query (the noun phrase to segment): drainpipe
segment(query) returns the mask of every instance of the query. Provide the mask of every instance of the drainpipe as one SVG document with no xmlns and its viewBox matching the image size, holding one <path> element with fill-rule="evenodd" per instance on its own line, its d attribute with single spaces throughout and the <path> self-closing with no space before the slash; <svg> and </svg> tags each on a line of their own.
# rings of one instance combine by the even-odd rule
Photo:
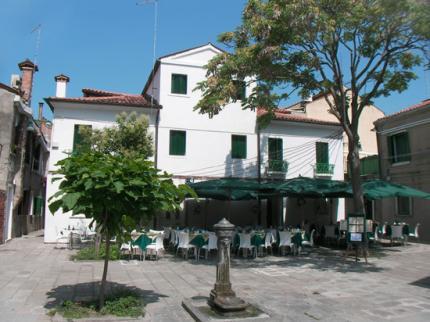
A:
<svg viewBox="0 0 430 322">
<path fill-rule="evenodd" d="M 260 130 L 258 126 L 257 131 L 257 170 L 258 182 L 260 185 L 261 181 L 261 153 L 260 148 L 261 150 L 260 143 Z M 258 204 L 258 224 L 260 227 L 261 223 L 261 200 L 258 194 L 258 200 L 257 198 Z"/>
<path fill-rule="evenodd" d="M 155 127 L 155 136 L 154 159 L 154 163 L 156 169 L 158 166 L 158 141 L 159 123 L 160 111 L 161 105 L 157 110 L 156 116 Z"/>
</svg>

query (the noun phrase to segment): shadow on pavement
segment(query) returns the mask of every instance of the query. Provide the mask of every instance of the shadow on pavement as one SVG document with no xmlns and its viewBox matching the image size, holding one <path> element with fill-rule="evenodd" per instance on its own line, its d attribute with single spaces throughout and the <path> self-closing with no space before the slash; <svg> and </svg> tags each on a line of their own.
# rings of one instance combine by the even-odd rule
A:
<svg viewBox="0 0 430 322">
<path fill-rule="evenodd" d="M 423 278 L 418 280 L 411 283 L 409 284 L 412 285 L 427 288 L 429 288 L 430 290 L 430 276 Z"/>
<path fill-rule="evenodd" d="M 82 283 L 65 285 L 61 285 L 51 290 L 46 293 L 48 301 L 44 307 L 47 309 L 51 309 L 62 304 L 65 300 L 78 301 L 89 301 L 96 300 L 99 294 L 100 282 L 89 282 L 87 283 Z M 151 303 L 158 302 L 160 298 L 169 297 L 166 295 L 157 293 L 151 290 L 143 290 L 133 286 L 107 281 L 106 290 L 107 295 L 120 293 L 123 292 L 131 292 L 136 294 L 143 298 L 145 305 Z"/>
</svg>

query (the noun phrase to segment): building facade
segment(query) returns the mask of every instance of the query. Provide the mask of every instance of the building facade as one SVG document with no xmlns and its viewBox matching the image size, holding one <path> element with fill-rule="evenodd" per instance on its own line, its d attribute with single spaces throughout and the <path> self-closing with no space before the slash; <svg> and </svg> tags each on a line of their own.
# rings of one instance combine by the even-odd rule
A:
<svg viewBox="0 0 430 322">
<path fill-rule="evenodd" d="M 212 119 L 193 110 L 201 96 L 201 92 L 193 90 L 207 75 L 204 67 L 211 58 L 222 51 L 210 44 L 159 57 L 140 96 L 91 90 L 84 90 L 84 97 L 78 98 L 55 97 L 46 99 L 54 112 L 50 170 L 54 170 L 56 162 L 73 150 L 73 137 L 76 133 L 76 125 L 83 124 L 99 127 L 113 125 L 116 114 L 122 111 L 136 111 L 147 114 L 155 145 L 154 160 L 158 168 L 172 174 L 176 183 L 227 177 L 254 178 L 263 177 L 288 178 L 298 176 L 322 176 L 335 179 L 343 179 L 342 142 L 341 130 L 338 123 L 291 115 L 280 110 L 276 113 L 277 117 L 265 129 L 258 129 L 257 120 L 263 111 L 243 110 L 240 101 L 230 104 Z M 210 227 L 229 212 L 233 223 L 243 225 L 256 225 L 258 213 L 262 213 L 261 225 L 276 225 L 281 223 L 279 218 L 285 217 L 286 200 L 271 200 L 260 205 L 255 201 L 236 201 L 229 204 L 219 201 L 208 200 L 203 202 L 186 201 L 183 212 L 163 214 L 157 217 L 156 226 L 187 226 Z M 46 214 L 45 242 L 54 242 L 57 233 L 73 220 L 66 214 Z M 331 208 L 334 220 L 344 216 L 343 207 L 336 204 Z M 57 187 L 48 180 L 48 195 L 55 193 Z M 129 105 L 130 100 L 143 100 L 139 106 Z M 243 95 L 249 95 L 252 88 L 245 88 Z M 112 106 L 113 96 L 117 101 Z"/>
<path fill-rule="evenodd" d="M 430 100 L 426 100 L 392 115 L 379 119 L 374 123 L 378 139 L 380 174 L 382 179 L 395 183 L 403 184 L 430 193 Z M 378 209 L 375 215 L 377 220 L 382 223 L 386 222 L 391 223 L 395 221 L 406 222 L 413 228 L 420 222 L 420 241 L 430 242 L 430 200 L 414 198 L 397 197 L 376 202 Z"/>
<path fill-rule="evenodd" d="M 31 61 L 27 60 L 18 65 L 22 72 L 22 76 L 13 75 L 11 85 L 0 84 L 0 223 L 0 242 L 4 242 L 14 237 L 18 237 L 29 232 L 43 228 L 44 220 L 44 205 L 46 181 L 45 168 L 49 155 L 47 143 L 40 127 L 40 123 L 32 118 L 31 95 L 33 80 L 33 75 L 38 69 Z"/>
</svg>

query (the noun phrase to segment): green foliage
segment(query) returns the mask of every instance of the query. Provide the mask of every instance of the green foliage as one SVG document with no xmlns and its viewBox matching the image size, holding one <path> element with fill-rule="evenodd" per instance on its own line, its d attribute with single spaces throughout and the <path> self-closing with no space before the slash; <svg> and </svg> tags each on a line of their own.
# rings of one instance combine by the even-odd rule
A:
<svg viewBox="0 0 430 322">
<path fill-rule="evenodd" d="M 64 213 L 72 210 L 72 214 L 84 214 L 88 218 L 93 218 L 97 223 L 104 237 L 107 231 L 110 236 L 127 237 L 127 233 L 135 229 L 141 220 L 151 218 L 159 211 L 172 211 L 178 209 L 182 200 L 188 195 L 195 196 L 194 192 L 186 185 L 176 186 L 170 176 L 155 169 L 152 162 L 141 158 L 132 158 L 121 155 L 106 154 L 96 151 L 71 156 L 57 163 L 58 169 L 53 173 L 62 180 L 59 186 L 59 191 L 50 198 L 50 210 L 53 214 L 61 207 Z"/>
<path fill-rule="evenodd" d="M 99 311 L 97 311 L 98 307 L 96 301 L 82 302 L 75 302 L 68 300 L 65 301 L 55 309 L 48 312 L 48 315 L 53 316 L 57 312 L 67 319 L 77 319 L 91 317 L 96 317 L 110 315 L 122 317 L 138 317 L 144 315 L 144 303 L 139 295 L 131 292 L 123 292 L 114 295 L 107 298 L 104 307 Z"/>
<path fill-rule="evenodd" d="M 152 138 L 148 131 L 148 119 L 144 114 L 138 116 L 135 112 L 128 114 L 124 112 L 117 116 L 116 125 L 117 126 L 100 129 L 82 128 L 82 145 L 90 147 L 90 150 L 108 154 L 115 154 L 133 158 L 137 157 L 144 158 L 152 157 L 153 153 Z"/>
<path fill-rule="evenodd" d="M 234 31 L 221 34 L 218 39 L 228 47 L 234 49 L 234 53 L 221 53 L 207 64 L 207 79 L 199 84 L 196 89 L 203 91 L 203 96 L 195 108 L 201 113 L 206 113 L 212 116 L 218 113 L 227 103 L 232 102 L 235 92 L 234 79 L 244 79 L 255 86 L 251 95 L 241 102 L 243 107 L 253 109 L 261 107 L 271 110 L 278 106 L 280 100 L 287 98 L 293 91 L 299 91 L 303 98 L 313 93 L 324 93 L 327 99 L 331 97 L 330 111 L 339 118 L 349 137 L 354 137 L 362 109 L 380 95 L 388 96 L 392 91 L 404 92 L 411 80 L 417 78 L 412 69 L 421 64 L 424 57 L 428 62 L 430 31 L 430 6 L 421 1 L 397 0 L 249 0 L 243 11 L 242 24 Z M 350 120 L 348 108 L 354 109 Z"/>
<path fill-rule="evenodd" d="M 83 261 L 88 260 L 103 260 L 105 256 L 105 248 L 104 244 L 100 246 L 100 250 L 97 254 L 97 252 L 94 246 L 85 247 L 81 249 L 75 254 L 71 256 L 71 260 L 79 260 Z M 109 252 L 109 260 L 119 260 L 120 258 L 120 251 L 119 246 L 115 244 L 116 245 L 111 245 Z"/>
</svg>

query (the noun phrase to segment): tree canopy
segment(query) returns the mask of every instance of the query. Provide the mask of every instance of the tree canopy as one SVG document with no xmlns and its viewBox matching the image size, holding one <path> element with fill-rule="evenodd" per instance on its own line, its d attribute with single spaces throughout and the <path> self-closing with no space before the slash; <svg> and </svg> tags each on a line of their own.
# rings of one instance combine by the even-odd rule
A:
<svg viewBox="0 0 430 322">
<path fill-rule="evenodd" d="M 338 118 L 348 138 L 348 158 L 354 190 L 357 196 L 354 200 L 356 211 L 364 211 L 359 174 L 359 145 L 358 126 L 362 110 L 378 97 L 387 96 L 394 91 L 401 92 L 407 89 L 409 82 L 417 77 L 413 69 L 429 61 L 430 37 L 430 6 L 423 1 L 403 0 L 249 0 L 243 11 L 242 24 L 234 31 L 221 34 L 219 40 L 234 51 L 219 54 L 207 64 L 207 79 L 199 84 L 196 89 L 203 91 L 203 96 L 194 109 L 212 116 L 219 113 L 228 103 L 234 101 L 240 79 L 244 80 L 252 89 L 251 93 L 241 101 L 243 108 L 265 108 L 268 112 L 265 118 L 266 123 L 273 115 L 274 108 L 296 91 L 304 98 L 317 93 L 323 94 L 331 113 Z"/>
</svg>

